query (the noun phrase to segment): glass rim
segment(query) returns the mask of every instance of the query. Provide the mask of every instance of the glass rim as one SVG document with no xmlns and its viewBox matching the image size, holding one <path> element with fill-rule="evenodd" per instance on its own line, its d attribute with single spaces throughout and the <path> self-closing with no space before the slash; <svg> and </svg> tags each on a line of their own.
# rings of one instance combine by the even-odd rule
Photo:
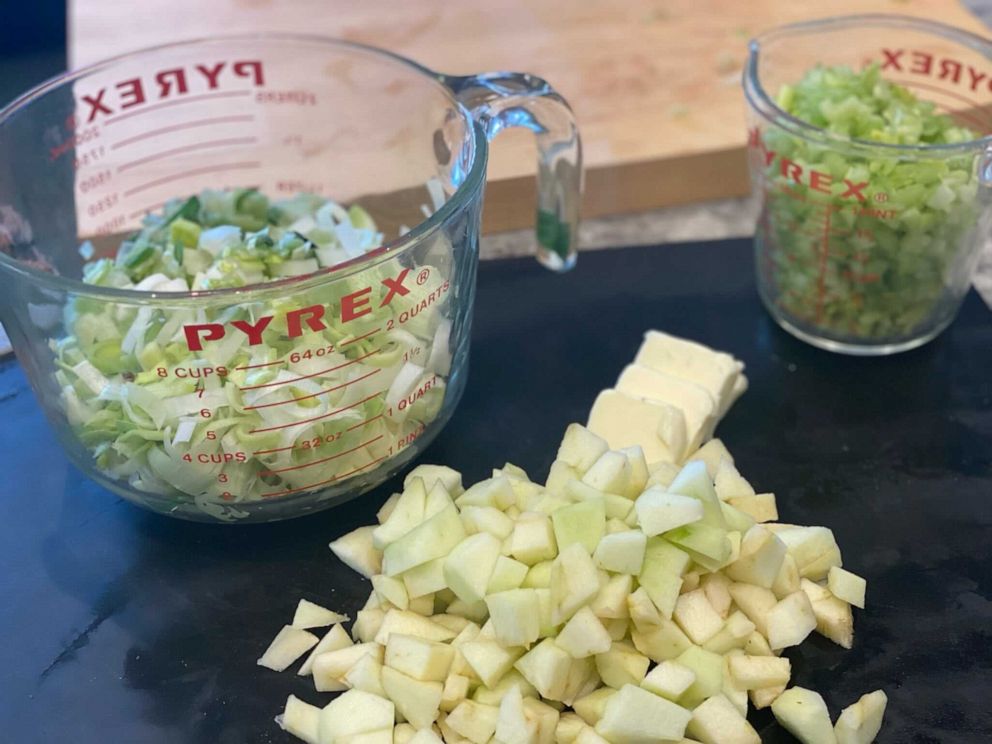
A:
<svg viewBox="0 0 992 744">
<path fill-rule="evenodd" d="M 752 38 L 748 44 L 748 59 L 743 71 L 742 82 L 746 100 L 756 112 L 771 124 L 787 130 L 796 136 L 860 149 L 867 148 L 886 151 L 895 154 L 951 155 L 992 147 L 992 133 L 960 143 L 912 145 L 881 142 L 839 135 L 805 121 L 783 110 L 763 86 L 758 71 L 761 50 L 764 45 L 789 36 L 824 30 L 836 30 L 853 26 L 905 28 L 944 37 L 974 49 L 992 60 L 992 40 L 961 28 L 939 22 L 901 14 L 872 13 L 843 15 L 798 22 L 775 27 Z"/>
<path fill-rule="evenodd" d="M 0 250 L 0 269 L 50 289 L 109 300 L 164 305 L 186 300 L 239 300 L 242 295 L 263 296 L 273 293 L 283 294 L 288 290 L 306 290 L 330 281 L 343 279 L 397 257 L 437 232 L 471 201 L 484 181 L 488 152 L 488 141 L 478 122 L 444 82 L 445 76 L 409 58 L 375 46 L 322 35 L 285 32 L 260 32 L 201 37 L 160 44 L 116 55 L 56 75 L 31 88 L 0 109 L 0 138 L 8 121 L 45 95 L 90 75 L 126 61 L 156 52 L 230 42 L 290 42 L 342 48 L 379 57 L 419 73 L 450 101 L 459 112 L 469 130 L 472 162 L 464 179 L 440 208 L 402 235 L 361 256 L 311 273 L 238 287 L 172 292 L 154 292 L 89 284 L 81 280 L 35 269 Z"/>
</svg>

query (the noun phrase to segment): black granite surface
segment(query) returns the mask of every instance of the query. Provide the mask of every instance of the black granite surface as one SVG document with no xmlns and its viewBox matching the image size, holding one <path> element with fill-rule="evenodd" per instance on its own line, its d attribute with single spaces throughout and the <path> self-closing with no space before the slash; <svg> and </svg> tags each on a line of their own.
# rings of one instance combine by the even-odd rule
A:
<svg viewBox="0 0 992 744">
<path fill-rule="evenodd" d="M 889 359 L 850 359 L 815 350 L 782 333 L 763 311 L 754 292 L 749 245 L 738 241 L 583 254 L 575 272 L 555 277 L 527 259 L 481 265 L 472 364 L 467 394 L 451 422 L 423 458 L 460 468 L 471 483 L 508 459 L 543 479 L 567 422 L 584 419 L 598 389 L 609 386 L 634 353 L 644 329 L 658 327 L 732 352 L 745 361 L 752 387 L 718 429 L 745 474 L 757 488 L 777 493 L 783 520 L 833 527 L 849 568 L 869 578 L 869 610 L 856 613 L 856 648 L 847 652 L 816 636 L 791 653 L 796 683 L 821 690 L 834 714 L 869 689 L 885 688 L 891 703 L 880 742 L 961 744 L 992 741 L 992 473 L 992 317 L 976 296 L 970 296 L 959 318 L 941 338 L 919 350 Z M 291 741 L 271 723 L 289 692 L 319 702 L 306 679 L 257 668 L 254 661 L 302 597 L 354 613 L 370 589 L 330 554 L 327 541 L 371 519 L 394 485 L 390 483 L 355 503 L 303 520 L 260 526 L 227 527 L 185 523 L 146 513 L 103 490 L 66 463 L 16 363 L 0 364 L 0 742 L 238 743 Z M 792 741 L 766 713 L 751 716 L 766 742 Z"/>
</svg>

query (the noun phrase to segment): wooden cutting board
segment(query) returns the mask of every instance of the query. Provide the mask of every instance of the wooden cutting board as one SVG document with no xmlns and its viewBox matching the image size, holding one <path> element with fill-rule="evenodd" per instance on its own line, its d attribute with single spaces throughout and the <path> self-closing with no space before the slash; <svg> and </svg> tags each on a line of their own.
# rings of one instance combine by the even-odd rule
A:
<svg viewBox="0 0 992 744">
<path fill-rule="evenodd" d="M 954 0 L 747 0 L 629 0 L 620 4 L 585 0 L 425 0 L 349 2 L 345 0 L 140 0 L 69 0 L 69 59 L 73 67 L 158 43 L 219 34 L 263 30 L 320 33 L 381 46 L 449 74 L 504 69 L 525 71 L 544 76 L 572 103 L 583 135 L 587 170 L 584 215 L 590 217 L 744 194 L 748 189 L 744 149 L 744 111 L 739 80 L 748 37 L 775 25 L 831 14 L 893 12 L 935 19 L 981 32 L 983 25 Z M 534 210 L 534 149 L 528 134 L 511 130 L 501 135 L 494 146 L 486 208 L 487 230 L 521 227 L 532 223 Z"/>
</svg>

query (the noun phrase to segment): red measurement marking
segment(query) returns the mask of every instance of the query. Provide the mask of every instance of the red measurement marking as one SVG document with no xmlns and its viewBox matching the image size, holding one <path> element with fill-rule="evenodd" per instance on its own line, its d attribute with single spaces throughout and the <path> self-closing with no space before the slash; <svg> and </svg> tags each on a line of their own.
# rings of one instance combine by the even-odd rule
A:
<svg viewBox="0 0 992 744">
<path fill-rule="evenodd" d="M 346 431 L 350 432 L 356 429 L 361 428 L 379 419 L 383 418 L 383 414 L 381 413 L 362 422 L 356 424 L 349 427 Z"/>
<path fill-rule="evenodd" d="M 305 400 L 312 399 L 327 393 L 344 388 L 373 376 L 381 371 L 381 369 L 376 369 L 371 372 L 342 384 L 325 389 L 319 392 L 287 400 L 261 404 L 254 406 L 246 406 L 243 410 L 255 410 L 289 404 Z"/>
<path fill-rule="evenodd" d="M 360 467 L 354 469 L 345 473 L 340 474 L 328 479 L 301 487 L 281 491 L 262 494 L 262 498 L 267 498 L 286 495 L 315 488 L 348 477 L 373 466 L 384 460 L 388 456 L 383 456 Z"/>
<path fill-rule="evenodd" d="M 115 150 L 133 143 L 154 137 L 163 134 L 186 129 L 225 123 L 241 123 L 254 121 L 254 115 L 244 115 L 224 116 L 200 119 L 147 131 L 141 134 L 120 140 L 111 145 L 110 149 Z"/>
<path fill-rule="evenodd" d="M 107 118 L 103 123 L 110 124 L 152 111 L 168 107 L 175 106 L 198 101 L 225 98 L 246 96 L 251 95 L 252 91 L 244 90 L 236 91 L 223 91 L 187 96 L 183 98 L 146 106 L 137 111 L 121 114 Z"/>
<path fill-rule="evenodd" d="M 274 475 L 285 472 L 300 470 L 336 459 L 352 453 L 383 438 L 383 434 L 376 437 L 348 450 L 324 458 L 293 466 L 270 470 L 260 471 L 258 475 L 263 476 Z"/>
<path fill-rule="evenodd" d="M 127 162 L 116 169 L 118 173 L 141 164 L 175 155 L 193 151 L 233 145 L 244 145 L 256 143 L 259 138 L 253 136 L 205 141 L 175 148 Z"/>
<path fill-rule="evenodd" d="M 381 395 L 381 392 L 369 396 L 357 402 L 333 411 L 307 419 L 260 429 L 253 429 L 248 433 L 261 433 L 303 425 L 330 417 L 363 404 Z"/>
<path fill-rule="evenodd" d="M 908 87 L 913 88 L 913 87 L 938 93 L 946 97 L 968 105 L 980 110 L 983 108 L 983 105 L 964 96 L 939 86 L 915 80 L 892 80 L 892 82 Z M 984 121 L 980 119 L 978 114 L 971 114 L 967 112 L 952 112 L 956 115 L 976 125 L 983 130 L 989 128 L 989 120 L 987 116 Z"/>
<path fill-rule="evenodd" d="M 345 346 L 362 340 L 374 335 L 379 332 L 382 328 L 377 328 L 367 333 L 362 335 L 344 342 L 339 345 L 341 346 Z"/>
<path fill-rule="evenodd" d="M 188 170 L 167 176 L 151 181 L 145 183 L 123 192 L 123 195 L 126 197 L 162 184 L 184 179 L 190 176 L 210 173 L 221 172 L 229 170 L 252 169 L 261 167 L 260 161 L 248 161 L 244 162 L 229 163 Z"/>
<path fill-rule="evenodd" d="M 379 352 L 379 348 L 347 362 L 330 368 L 306 375 L 301 376 L 288 380 L 278 381 L 251 386 L 242 387 L 239 389 L 243 392 L 251 390 L 272 387 L 287 384 L 291 384 L 295 382 L 320 376 L 343 368 L 359 362 Z"/>
<path fill-rule="evenodd" d="M 276 365 L 284 363 L 285 360 L 276 360 L 276 361 L 251 365 L 247 365 L 241 366 L 235 368 L 236 370 L 243 371 L 258 368 L 262 368 Z"/>
<path fill-rule="evenodd" d="M 832 207 L 828 204 L 825 209 L 824 226 L 822 240 L 820 249 L 816 312 L 816 320 L 818 324 L 822 321 L 823 309 L 825 298 L 825 278 L 831 226 L 831 217 Z"/>
</svg>

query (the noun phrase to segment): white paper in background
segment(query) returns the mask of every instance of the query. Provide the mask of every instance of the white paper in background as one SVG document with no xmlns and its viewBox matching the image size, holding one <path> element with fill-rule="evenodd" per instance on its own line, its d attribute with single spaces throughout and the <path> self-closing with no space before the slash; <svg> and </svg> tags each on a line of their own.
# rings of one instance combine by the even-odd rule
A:
<svg viewBox="0 0 992 744">
<path fill-rule="evenodd" d="M 0 355 L 4 355 L 11 353 L 12 349 L 8 338 L 6 332 L 2 326 L 0 326 Z"/>
</svg>

